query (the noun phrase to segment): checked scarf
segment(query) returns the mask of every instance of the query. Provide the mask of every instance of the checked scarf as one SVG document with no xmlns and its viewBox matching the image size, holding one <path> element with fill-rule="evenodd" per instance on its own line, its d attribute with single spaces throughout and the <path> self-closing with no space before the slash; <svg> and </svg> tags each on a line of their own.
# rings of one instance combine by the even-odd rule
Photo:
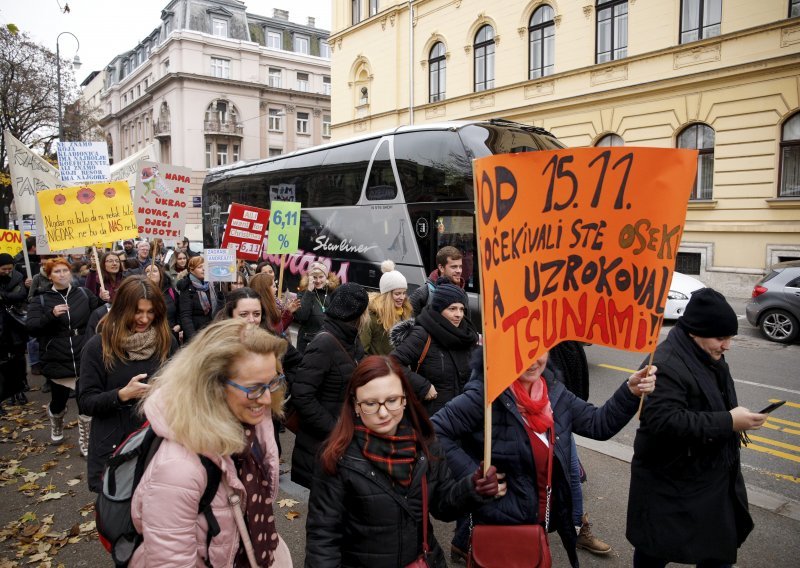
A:
<svg viewBox="0 0 800 568">
<path fill-rule="evenodd" d="M 395 482 L 404 487 L 410 487 L 413 469 L 417 456 L 417 435 L 411 426 L 404 420 L 398 426 L 396 434 L 392 436 L 378 434 L 359 424 L 355 426 L 354 437 L 361 449 L 363 456 L 384 472 Z"/>
</svg>

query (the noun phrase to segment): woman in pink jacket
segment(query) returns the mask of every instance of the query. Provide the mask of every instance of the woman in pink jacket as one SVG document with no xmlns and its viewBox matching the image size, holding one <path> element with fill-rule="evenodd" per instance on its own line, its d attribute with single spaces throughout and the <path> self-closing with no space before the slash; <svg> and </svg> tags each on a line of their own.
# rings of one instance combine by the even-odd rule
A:
<svg viewBox="0 0 800 568">
<path fill-rule="evenodd" d="M 207 475 L 198 454 L 209 457 L 222 471 L 222 480 L 210 507 L 221 529 L 208 546 L 208 560 L 214 568 L 260 566 L 291 568 L 292 564 L 288 548 L 276 531 L 274 505 L 278 489 L 279 461 L 271 417 L 281 413 L 285 387 L 280 365 L 286 342 L 241 319 L 232 319 L 214 323 L 203 329 L 189 345 L 175 355 L 150 384 L 142 407 L 156 434 L 164 438 L 143 476 L 132 500 L 132 520 L 144 541 L 135 551 L 130 565 L 134 567 L 175 567 L 206 566 L 206 535 L 209 527 L 205 516 L 198 513 L 199 502 L 207 484 Z M 230 501 L 240 498 L 239 515 Z"/>
</svg>

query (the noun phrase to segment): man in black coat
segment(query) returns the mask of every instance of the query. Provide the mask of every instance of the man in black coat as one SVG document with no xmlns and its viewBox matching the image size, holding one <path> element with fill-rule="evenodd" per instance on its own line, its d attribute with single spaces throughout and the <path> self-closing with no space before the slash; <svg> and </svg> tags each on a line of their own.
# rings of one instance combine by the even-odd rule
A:
<svg viewBox="0 0 800 568">
<path fill-rule="evenodd" d="M 662 567 L 671 562 L 718 568 L 730 566 L 736 561 L 737 551 L 753 528 L 740 462 L 740 447 L 745 431 L 760 428 L 767 415 L 754 413 L 738 405 L 735 388 L 724 354 L 730 347 L 732 338 L 738 331 L 738 320 L 734 311 L 719 292 L 706 287 L 693 294 L 682 317 L 656 351 L 654 361 L 657 368 L 658 388 L 645 401 L 634 445 L 627 519 L 627 538 L 635 546 L 634 568 Z"/>
</svg>

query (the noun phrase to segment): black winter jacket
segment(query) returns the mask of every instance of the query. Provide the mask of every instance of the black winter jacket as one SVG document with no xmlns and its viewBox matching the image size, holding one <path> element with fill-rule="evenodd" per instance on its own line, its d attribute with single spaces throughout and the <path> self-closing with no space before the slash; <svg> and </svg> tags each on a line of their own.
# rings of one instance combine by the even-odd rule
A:
<svg viewBox="0 0 800 568">
<path fill-rule="evenodd" d="M 305 567 L 310 568 L 402 568 L 415 560 L 422 552 L 422 476 L 428 475 L 428 511 L 434 518 L 449 522 L 490 500 L 480 497 L 475 491 L 470 474 L 457 481 L 451 474 L 441 448 L 435 443 L 430 447 L 431 460 L 420 454 L 413 471 L 411 484 L 406 493 L 397 489 L 386 474 L 365 458 L 354 440 L 341 459 L 336 475 L 328 475 L 317 465 L 310 495 L 306 542 Z M 433 528 L 429 522 L 428 541 L 431 550 L 427 561 L 432 568 L 445 568 L 446 564 L 443 552 L 435 538 Z"/>
<path fill-rule="evenodd" d="M 300 295 L 301 306 L 294 314 L 293 321 L 300 324 L 297 337 L 297 349 L 303 354 L 307 346 L 318 332 L 322 329 L 325 318 L 325 313 L 330 301 L 330 291 L 326 290 L 320 293 L 315 290 L 307 290 Z"/>
<path fill-rule="evenodd" d="M 116 361 L 110 371 L 105 368 L 102 355 L 102 343 L 100 335 L 95 335 L 85 345 L 81 359 L 81 365 L 79 397 L 79 407 L 82 413 L 93 417 L 87 462 L 89 490 L 98 493 L 102 487 L 101 474 L 107 459 L 122 441 L 143 424 L 145 418 L 136 411 L 137 399 L 124 403 L 118 397 L 119 390 L 127 385 L 132 377 L 145 372 L 151 379 L 162 365 L 157 354 L 143 361 Z M 173 337 L 169 357 L 179 348 L 177 342 Z"/>
<path fill-rule="evenodd" d="M 27 342 L 27 334 L 25 328 L 7 313 L 6 309 L 13 307 L 27 307 L 27 296 L 28 292 L 24 285 L 24 275 L 13 269 L 8 276 L 0 276 L 0 313 L 2 329 L 2 337 L 3 345 L 0 349 L 6 351 Z"/>
<path fill-rule="evenodd" d="M 29 302 L 26 326 L 29 334 L 39 339 L 40 357 L 44 376 L 49 379 L 56 379 L 78 377 L 80 373 L 81 354 L 86 340 L 86 330 L 92 311 L 101 305 L 102 301 L 87 289 L 71 287 L 65 291 L 65 295 L 51 288 L 39 296 L 35 297 Z M 55 306 L 65 303 L 69 304 L 69 312 L 57 317 L 52 314 Z"/>
<path fill-rule="evenodd" d="M 333 429 L 340 414 L 348 382 L 357 364 L 365 355 L 359 339 L 357 326 L 326 318 L 322 333 L 317 334 L 308 346 L 300 364 L 295 371 L 291 386 L 292 402 L 300 417 L 300 428 L 297 433 L 292 458 L 292 480 L 305 487 L 310 487 L 317 453 L 320 446 Z"/>
<path fill-rule="evenodd" d="M 461 393 L 470 376 L 470 358 L 479 338 L 471 323 L 466 317 L 457 329 L 445 317 L 426 306 L 417 319 L 410 333 L 391 353 L 403 365 L 410 368 L 409 379 L 419 399 L 424 405 L 431 417 L 450 400 Z M 432 383 L 438 393 L 436 398 L 426 402 L 425 397 Z M 417 366 L 429 336 L 431 343 L 427 353 L 417 371 Z"/>
<path fill-rule="evenodd" d="M 557 529 L 574 567 L 579 565 L 575 549 L 576 535 L 572 521 L 572 507 L 569 481 L 569 469 L 572 455 L 571 442 L 573 433 L 599 440 L 608 439 L 621 430 L 637 412 L 639 402 L 624 382 L 603 406 L 599 408 L 578 398 L 564 387 L 547 369 L 544 373 L 555 424 L 554 466 L 552 475 L 553 491 L 551 506 L 551 531 Z M 538 518 L 538 490 L 536 482 L 536 470 L 531 445 L 515 400 L 509 387 L 492 403 L 492 465 L 496 466 L 499 473 L 505 473 L 508 490 L 503 498 L 491 501 L 473 514 L 474 523 L 483 524 L 543 524 L 544 520 Z M 432 418 L 437 436 L 446 452 L 448 463 L 456 479 L 474 471 L 483 457 L 484 385 L 480 358 L 476 357 L 473 366 L 473 377 L 467 385 L 463 394 L 455 398 Z"/>
<path fill-rule="evenodd" d="M 744 481 L 741 473 L 739 442 L 729 410 L 738 405 L 734 384 L 724 358 L 716 363 L 698 347 L 680 326 L 676 325 L 655 352 L 654 363 L 658 369 L 656 390 L 646 398 L 635 440 L 632 465 L 626 536 L 635 547 L 654 557 L 691 565 L 707 559 L 726 564 L 736 563 L 737 551 L 753 528 Z"/>
<path fill-rule="evenodd" d="M 184 333 L 184 342 L 188 342 L 195 335 L 210 323 L 218 310 L 222 306 L 222 301 L 217 292 L 212 282 L 208 287 L 209 301 L 212 301 L 211 295 L 216 295 L 216 310 L 212 305 L 212 309 L 206 314 L 203 310 L 197 291 L 191 283 L 189 276 L 179 281 L 180 291 L 178 303 L 179 322 Z"/>
</svg>

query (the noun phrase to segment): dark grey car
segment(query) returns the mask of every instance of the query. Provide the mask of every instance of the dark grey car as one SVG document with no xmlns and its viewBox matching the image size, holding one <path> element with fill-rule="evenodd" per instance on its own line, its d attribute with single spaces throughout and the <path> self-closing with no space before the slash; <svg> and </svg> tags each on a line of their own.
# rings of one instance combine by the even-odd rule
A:
<svg viewBox="0 0 800 568">
<path fill-rule="evenodd" d="M 751 301 L 746 305 L 746 317 L 751 324 L 760 328 L 761 332 L 770 340 L 782 343 L 791 343 L 797 339 L 800 334 L 800 261 L 790 261 L 775 264 L 767 275 L 759 281 L 753 289 Z"/>
</svg>

